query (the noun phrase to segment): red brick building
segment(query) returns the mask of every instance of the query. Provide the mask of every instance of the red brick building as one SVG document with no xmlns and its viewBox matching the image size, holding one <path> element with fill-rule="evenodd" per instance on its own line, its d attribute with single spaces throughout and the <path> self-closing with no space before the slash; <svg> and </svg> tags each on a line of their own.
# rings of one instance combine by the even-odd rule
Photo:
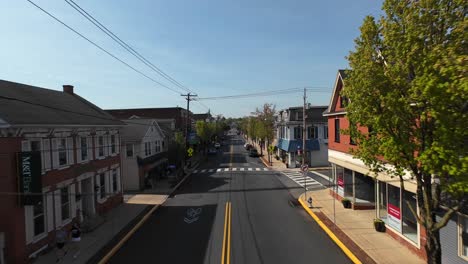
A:
<svg viewBox="0 0 468 264">
<path fill-rule="evenodd" d="M 55 232 L 62 227 L 68 228 L 72 222 L 78 220 L 85 226 L 101 215 L 122 202 L 122 192 L 120 177 L 120 149 L 119 131 L 124 124 L 91 103 L 74 93 L 73 86 L 63 85 L 63 92 L 0 80 L 0 213 L 0 246 L 0 263 L 26 263 L 46 249 L 54 246 Z M 39 192 L 30 194 L 38 198 L 37 203 L 25 205 L 19 202 L 19 198 L 26 197 L 26 191 L 20 187 L 20 175 L 18 165 L 17 153 L 30 152 L 41 153 L 38 162 L 40 166 L 39 174 L 32 174 L 32 178 L 40 178 Z"/>
<path fill-rule="evenodd" d="M 350 200 L 354 210 L 375 210 L 377 218 L 382 219 L 386 224 L 386 232 L 423 258 L 425 258 L 425 252 L 424 248 L 425 238 L 424 229 L 418 224 L 416 219 L 408 207 L 407 203 L 411 204 L 413 208 L 417 208 L 416 195 L 416 183 L 411 178 L 409 172 L 404 178 L 405 190 L 401 190 L 399 178 L 381 172 L 377 177 L 371 176 L 369 169 L 362 161 L 353 157 L 349 150 L 357 147 L 349 135 L 344 135 L 341 130 L 349 128 L 350 123 L 346 116 L 346 107 L 347 99 L 340 94 L 345 87 L 346 74 L 344 70 L 339 70 L 336 79 L 328 110 L 324 114 L 328 119 L 329 141 L 328 159 L 331 164 L 335 188 L 330 190 L 331 195 L 340 200 L 346 198 Z M 367 132 L 367 128 L 361 126 L 360 131 Z"/>
</svg>

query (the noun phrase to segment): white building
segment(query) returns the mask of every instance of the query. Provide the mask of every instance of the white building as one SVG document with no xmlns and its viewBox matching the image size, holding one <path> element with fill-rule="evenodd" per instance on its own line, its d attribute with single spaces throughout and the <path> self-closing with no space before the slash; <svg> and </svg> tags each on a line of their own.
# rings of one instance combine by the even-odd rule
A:
<svg viewBox="0 0 468 264">
<path fill-rule="evenodd" d="M 276 126 L 277 155 L 290 167 L 295 167 L 301 164 L 300 159 L 301 155 L 299 155 L 303 150 L 303 107 L 290 107 L 279 111 L 276 117 L 275 128 Z M 311 167 L 324 166 L 328 166 L 328 126 L 327 119 L 321 115 L 327 108 L 327 106 L 309 106 L 307 110 L 306 123 L 306 163 Z"/>
</svg>

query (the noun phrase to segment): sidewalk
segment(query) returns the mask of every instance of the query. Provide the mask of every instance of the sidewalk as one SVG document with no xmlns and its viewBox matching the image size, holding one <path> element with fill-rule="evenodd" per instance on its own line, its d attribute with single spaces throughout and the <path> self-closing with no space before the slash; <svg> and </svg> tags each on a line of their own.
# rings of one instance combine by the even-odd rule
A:
<svg viewBox="0 0 468 264">
<path fill-rule="evenodd" d="M 167 183 L 159 185 L 155 188 L 139 194 L 124 194 L 124 202 L 120 205 L 112 210 L 104 216 L 104 223 L 90 233 L 82 233 L 81 241 L 79 242 L 80 252 L 77 258 L 73 258 L 74 253 L 70 248 L 70 241 L 66 244 L 65 248 L 69 248 L 68 252 L 61 261 L 56 262 L 57 257 L 55 248 L 33 260 L 32 263 L 39 264 L 61 263 L 62 264 L 78 264 L 90 262 L 98 253 L 123 232 L 134 224 L 135 220 L 139 219 L 156 205 L 160 205 L 164 203 L 168 197 L 178 186 L 170 186 Z M 187 178 L 191 173 L 198 165 L 198 158 L 191 168 L 187 170 Z"/>
<path fill-rule="evenodd" d="M 312 197 L 313 203 L 312 210 L 335 235 L 364 263 L 370 262 L 390 264 L 391 263 L 397 264 L 402 263 L 425 263 L 424 261 L 401 244 L 385 233 L 376 232 L 373 226 L 373 220 L 375 216 L 374 210 L 352 210 L 343 208 L 340 202 L 335 200 L 332 196 L 329 195 L 329 189 L 324 190 L 312 191 L 307 192 L 307 197 Z M 335 209 L 335 222 L 339 230 L 336 230 L 333 223 L 334 217 L 334 207 Z M 353 248 L 353 243 L 345 243 L 348 238 L 359 248 Z M 302 194 L 300 198 L 304 201 L 305 194 Z M 366 255 L 372 259 L 366 262 Z M 359 254 L 361 249 L 365 254 Z M 339 235 L 344 233 L 346 235 Z"/>
</svg>

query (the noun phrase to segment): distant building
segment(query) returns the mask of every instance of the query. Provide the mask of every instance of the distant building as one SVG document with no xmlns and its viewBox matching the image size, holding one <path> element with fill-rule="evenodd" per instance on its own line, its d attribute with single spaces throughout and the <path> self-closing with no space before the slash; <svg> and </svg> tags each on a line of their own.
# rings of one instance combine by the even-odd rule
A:
<svg viewBox="0 0 468 264">
<path fill-rule="evenodd" d="M 277 112 L 275 126 L 276 130 L 277 154 L 290 167 L 294 167 L 299 166 L 302 155 L 300 154 L 303 150 L 303 130 L 303 107 L 291 107 Z M 328 166 L 328 134 L 327 119 L 321 115 L 327 108 L 327 106 L 309 106 L 307 110 L 306 123 L 306 162 L 310 167 L 324 166 Z"/>
<path fill-rule="evenodd" d="M 120 176 L 120 130 L 124 124 L 88 101 L 74 93 L 74 86 L 64 85 L 63 92 L 0 80 L 0 192 L 7 195 L 0 195 L 0 206 L 2 214 L 0 221 L 0 243 L 5 248 L 0 248 L 0 263 L 27 263 L 42 251 L 54 245 L 56 231 L 62 227 L 69 227 L 74 220 L 80 220 L 84 226 L 91 225 L 96 218 L 122 202 L 122 192 Z"/>
<path fill-rule="evenodd" d="M 173 131 L 186 133 L 185 132 L 187 124 L 187 120 L 190 118 L 189 124 L 192 124 L 194 120 L 193 118 L 193 114 L 185 109 L 180 107 L 171 107 L 167 108 L 151 108 L 129 109 L 118 109 L 104 110 L 116 118 L 121 120 L 134 118 L 149 119 L 154 119 L 161 125 L 169 126 Z"/>
<path fill-rule="evenodd" d="M 195 122 L 198 121 L 213 122 L 215 120 L 209 111 L 208 113 L 194 114 L 193 113 L 193 118 Z"/>
<path fill-rule="evenodd" d="M 169 142 L 170 134 L 162 129 L 154 119 L 136 119 L 121 120 L 127 124 L 122 130 L 121 135 L 123 149 L 121 157 L 122 163 L 122 175 L 123 187 L 125 191 L 135 191 L 153 187 L 159 178 L 166 176 L 166 172 L 168 163 L 167 152 Z"/>
</svg>

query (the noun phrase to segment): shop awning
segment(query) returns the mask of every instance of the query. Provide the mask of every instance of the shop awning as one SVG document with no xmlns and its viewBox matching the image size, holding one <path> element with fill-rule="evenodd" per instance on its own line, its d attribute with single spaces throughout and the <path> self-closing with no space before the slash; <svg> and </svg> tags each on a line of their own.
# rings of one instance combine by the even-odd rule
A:
<svg viewBox="0 0 468 264">
<path fill-rule="evenodd" d="M 279 139 L 277 145 L 278 148 L 288 152 L 295 152 L 300 149 L 302 150 L 303 142 L 301 139 L 289 140 L 283 139 Z M 320 150 L 320 145 L 318 139 L 307 139 L 306 142 L 306 150 L 309 151 L 316 151 Z"/>
</svg>

